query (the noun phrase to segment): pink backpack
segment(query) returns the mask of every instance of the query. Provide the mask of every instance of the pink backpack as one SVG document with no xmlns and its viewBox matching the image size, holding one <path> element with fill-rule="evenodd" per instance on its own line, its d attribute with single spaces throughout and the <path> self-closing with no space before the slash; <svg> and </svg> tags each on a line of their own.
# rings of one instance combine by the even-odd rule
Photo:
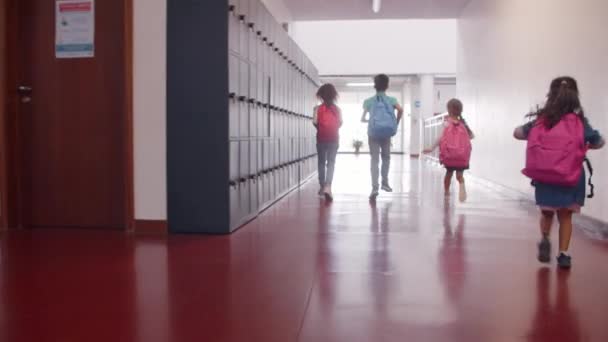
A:
<svg viewBox="0 0 608 342">
<path fill-rule="evenodd" d="M 444 131 L 440 141 L 440 162 L 447 167 L 461 168 L 465 168 L 469 166 L 470 159 L 472 148 L 471 139 L 465 124 L 460 121 L 449 118 L 447 120 L 448 124 Z"/>
<path fill-rule="evenodd" d="M 553 128 L 547 128 L 543 120 L 538 120 L 529 132 L 526 153 L 526 167 L 521 171 L 524 175 L 538 182 L 552 185 L 571 186 L 576 186 L 580 179 L 587 149 L 584 138 L 584 126 L 582 121 L 576 113 L 566 114 Z"/>
</svg>

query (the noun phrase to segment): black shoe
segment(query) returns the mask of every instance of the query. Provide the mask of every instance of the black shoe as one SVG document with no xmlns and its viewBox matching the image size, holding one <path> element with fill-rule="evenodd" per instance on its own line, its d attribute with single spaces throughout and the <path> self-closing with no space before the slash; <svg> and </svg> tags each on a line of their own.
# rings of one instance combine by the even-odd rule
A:
<svg viewBox="0 0 608 342">
<path fill-rule="evenodd" d="M 551 244 L 548 238 L 544 237 L 540 242 L 538 245 L 538 260 L 542 263 L 549 263 L 551 259 Z"/>
<path fill-rule="evenodd" d="M 393 192 L 393 189 L 387 184 L 383 184 L 381 188 L 382 188 L 383 191 L 388 192 Z"/>
<path fill-rule="evenodd" d="M 559 253 L 561 254 L 557 257 L 557 260 L 559 268 L 566 269 L 570 269 L 571 267 L 571 256 L 567 255 L 563 253 Z"/>
<path fill-rule="evenodd" d="M 378 190 L 373 190 L 369 197 L 370 201 L 375 201 L 377 198 L 379 194 Z"/>
</svg>

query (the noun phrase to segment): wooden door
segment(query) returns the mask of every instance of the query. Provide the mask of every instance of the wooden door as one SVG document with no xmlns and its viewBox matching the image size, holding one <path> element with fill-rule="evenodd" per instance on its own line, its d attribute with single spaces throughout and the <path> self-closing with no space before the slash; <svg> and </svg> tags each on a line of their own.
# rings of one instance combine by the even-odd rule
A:
<svg viewBox="0 0 608 342">
<path fill-rule="evenodd" d="M 31 95 L 22 90 L 17 111 L 18 132 L 19 198 L 21 220 L 24 227 L 124 228 L 126 211 L 125 132 L 126 119 L 125 44 L 125 0 L 98 0 L 94 2 L 95 21 L 94 58 L 57 59 L 55 53 L 55 0 L 17 0 L 18 19 L 17 60 L 18 67 L 17 87 L 31 87 Z"/>
</svg>

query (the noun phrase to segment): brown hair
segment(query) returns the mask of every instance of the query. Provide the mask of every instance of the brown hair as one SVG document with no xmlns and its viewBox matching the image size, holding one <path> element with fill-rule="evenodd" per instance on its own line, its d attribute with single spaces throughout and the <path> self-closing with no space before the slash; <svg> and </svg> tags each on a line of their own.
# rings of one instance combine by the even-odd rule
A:
<svg viewBox="0 0 608 342">
<path fill-rule="evenodd" d="M 316 96 L 320 99 L 326 104 L 331 105 L 335 104 L 335 102 L 338 96 L 338 94 L 335 88 L 332 84 L 328 83 L 327 84 L 323 84 L 318 90 L 316 94 Z"/>
<path fill-rule="evenodd" d="M 460 116 L 462 115 L 463 107 L 463 105 L 461 101 L 455 98 L 454 98 L 450 100 L 449 100 L 447 104 L 448 109 L 451 107 L 457 110 L 458 111 Z"/>
<path fill-rule="evenodd" d="M 387 90 L 389 86 L 389 77 L 385 74 L 380 74 L 374 77 L 374 87 L 378 92 L 382 92 Z"/>
<path fill-rule="evenodd" d="M 551 82 L 549 92 L 547 95 L 547 100 L 544 107 L 540 108 L 535 112 L 528 114 L 528 117 L 536 119 L 544 119 L 547 127 L 554 127 L 566 114 L 577 113 L 584 119 L 584 114 L 579 97 L 579 91 L 577 82 L 574 78 L 566 76 L 556 78 Z"/>
</svg>

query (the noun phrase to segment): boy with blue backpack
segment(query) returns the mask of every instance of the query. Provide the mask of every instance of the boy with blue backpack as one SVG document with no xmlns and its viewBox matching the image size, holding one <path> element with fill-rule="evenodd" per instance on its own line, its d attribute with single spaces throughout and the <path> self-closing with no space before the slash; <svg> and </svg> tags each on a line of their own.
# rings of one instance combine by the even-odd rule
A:
<svg viewBox="0 0 608 342">
<path fill-rule="evenodd" d="M 388 179 L 390 159 L 391 138 L 396 135 L 398 126 L 403 114 L 403 109 L 395 98 L 386 95 L 386 92 L 389 87 L 389 77 L 384 74 L 380 74 L 374 77 L 374 86 L 376 90 L 376 95 L 366 100 L 363 105 L 364 110 L 361 121 L 368 124 L 368 129 L 369 145 L 371 157 L 372 192 L 370 196 L 370 200 L 375 200 L 379 193 L 379 160 L 381 155 L 382 161 L 381 174 L 382 180 L 381 189 L 387 192 L 392 192 Z"/>
</svg>

